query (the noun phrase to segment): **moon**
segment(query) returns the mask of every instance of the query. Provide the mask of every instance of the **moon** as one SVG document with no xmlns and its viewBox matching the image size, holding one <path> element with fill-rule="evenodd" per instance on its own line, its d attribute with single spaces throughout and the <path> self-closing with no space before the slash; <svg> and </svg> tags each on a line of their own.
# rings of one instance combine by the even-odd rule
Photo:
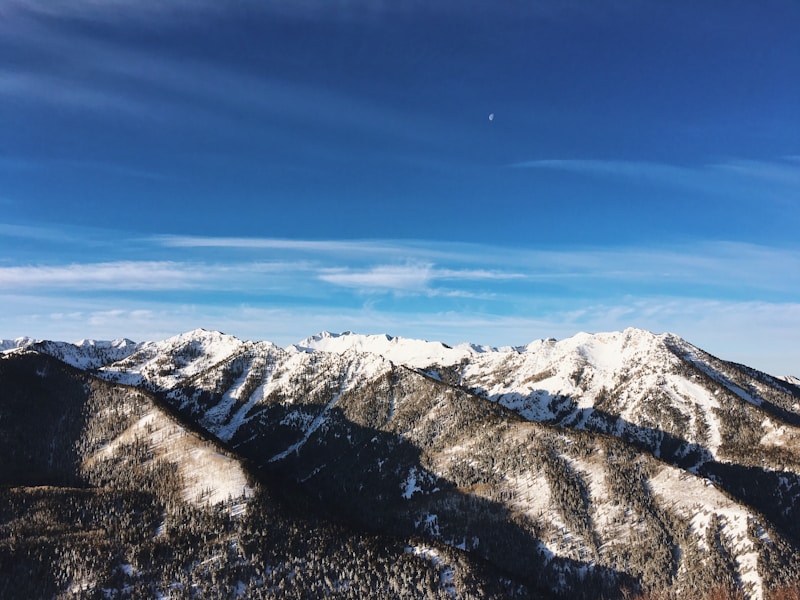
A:
<svg viewBox="0 0 800 600">
<path fill-rule="evenodd" d="M 494 113 L 490 113 L 488 116 L 489 121 L 493 121 L 494 119 Z"/>
</svg>

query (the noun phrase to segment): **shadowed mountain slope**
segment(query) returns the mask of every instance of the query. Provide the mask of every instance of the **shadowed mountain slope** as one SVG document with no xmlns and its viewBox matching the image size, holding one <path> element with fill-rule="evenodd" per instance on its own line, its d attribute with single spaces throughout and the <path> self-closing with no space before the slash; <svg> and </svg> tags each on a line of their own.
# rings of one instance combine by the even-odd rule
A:
<svg viewBox="0 0 800 600">
<path fill-rule="evenodd" d="M 323 597 L 332 593 L 341 598 L 449 598 L 455 595 L 468 598 L 549 598 L 533 588 L 460 551 L 417 537 L 388 536 L 351 526 L 290 482 L 247 471 L 243 461 L 206 437 L 192 421 L 179 422 L 168 407 L 149 392 L 97 379 L 52 357 L 28 350 L 0 357 L 0 451 L 4 457 L 0 479 L 0 597 L 115 598 L 170 597 L 202 598 L 215 597 L 282 598 Z"/>
</svg>

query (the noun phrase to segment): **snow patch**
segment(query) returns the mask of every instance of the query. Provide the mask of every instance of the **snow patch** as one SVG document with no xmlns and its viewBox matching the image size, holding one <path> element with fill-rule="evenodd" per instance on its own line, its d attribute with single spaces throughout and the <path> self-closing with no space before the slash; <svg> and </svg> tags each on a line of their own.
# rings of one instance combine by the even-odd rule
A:
<svg viewBox="0 0 800 600">
<path fill-rule="evenodd" d="M 253 491 L 239 462 L 223 454 L 182 427 L 157 408 L 152 408 L 127 429 L 88 459 L 87 464 L 116 456 L 122 445 L 145 440 L 153 453 L 153 460 L 161 459 L 174 464 L 183 486 L 182 495 L 185 501 L 199 505 L 215 504 L 231 500 L 252 497 Z"/>
<path fill-rule="evenodd" d="M 690 520 L 692 530 L 700 537 L 701 543 L 714 515 L 718 516 L 723 526 L 721 534 L 725 536 L 734 552 L 737 569 L 741 582 L 752 589 L 752 598 L 762 598 L 764 590 L 764 583 L 758 571 L 758 551 L 748 536 L 748 523 L 752 520 L 757 520 L 757 516 L 722 493 L 707 481 L 674 468 L 665 466 L 650 481 L 654 494 L 679 514 Z"/>
<path fill-rule="evenodd" d="M 418 472 L 416 467 L 412 467 L 409 471 L 407 479 L 401 485 L 402 493 L 402 497 L 406 499 L 410 499 L 414 493 L 423 491 L 418 482 Z"/>
<path fill-rule="evenodd" d="M 269 459 L 269 462 L 275 462 L 283 459 L 293 453 L 298 451 L 308 440 L 311 436 L 324 422 L 327 417 L 327 414 L 339 400 L 341 394 L 336 394 L 328 403 L 305 431 L 303 437 L 297 442 L 288 447 L 287 449 L 275 455 Z"/>
<path fill-rule="evenodd" d="M 440 584 L 442 589 L 453 598 L 457 597 L 455 585 L 455 576 L 453 568 L 445 564 L 438 550 L 430 546 L 424 545 L 407 546 L 404 552 L 413 554 L 425 560 L 429 561 L 440 570 Z"/>
</svg>

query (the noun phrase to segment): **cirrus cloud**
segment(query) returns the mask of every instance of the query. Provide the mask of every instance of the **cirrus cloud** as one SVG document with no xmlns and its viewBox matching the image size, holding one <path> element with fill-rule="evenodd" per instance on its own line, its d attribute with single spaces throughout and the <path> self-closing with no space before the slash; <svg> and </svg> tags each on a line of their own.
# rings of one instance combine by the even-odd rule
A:
<svg viewBox="0 0 800 600">
<path fill-rule="evenodd" d="M 428 291 L 429 286 L 436 280 L 455 280 L 468 281 L 522 279 L 525 275 L 518 273 L 510 273 L 480 269 L 468 269 L 436 268 L 432 263 L 413 265 L 381 265 L 361 270 L 342 268 L 325 269 L 320 272 L 319 279 L 340 286 L 359 289 L 365 292 L 376 291 Z"/>
</svg>

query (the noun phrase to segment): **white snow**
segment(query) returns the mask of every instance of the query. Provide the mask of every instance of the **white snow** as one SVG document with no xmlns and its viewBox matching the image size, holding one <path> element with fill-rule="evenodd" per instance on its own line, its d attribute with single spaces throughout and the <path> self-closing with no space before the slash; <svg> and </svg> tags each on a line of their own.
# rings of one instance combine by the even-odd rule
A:
<svg viewBox="0 0 800 600">
<path fill-rule="evenodd" d="M 0 340 L 0 352 L 5 352 L 29 346 L 37 342 L 38 341 L 26 336 L 13 339 L 4 339 Z"/>
<path fill-rule="evenodd" d="M 300 440 L 290 446 L 285 450 L 275 455 L 269 459 L 269 462 L 275 462 L 285 458 L 294 452 L 297 452 L 308 440 L 311 436 L 324 422 L 327 417 L 327 414 L 339 400 L 341 394 L 336 394 L 328 403 L 307 429 Z"/>
<path fill-rule="evenodd" d="M 224 361 L 240 356 L 246 363 L 242 374 L 219 403 L 204 415 L 202 424 L 223 440 L 231 440 L 255 404 L 285 387 L 289 375 L 274 378 L 268 371 L 248 400 L 238 398 L 259 358 L 272 352 L 276 369 L 288 374 L 306 367 L 311 353 L 333 353 L 352 363 L 348 386 L 361 378 L 371 377 L 391 367 L 389 361 L 438 376 L 441 368 L 459 368 L 460 383 L 534 421 L 569 419 L 574 427 L 586 427 L 599 400 L 616 388 L 622 379 L 636 383 L 626 385 L 624 393 L 615 398 L 617 416 L 634 426 L 651 427 L 639 402 L 658 387 L 671 399 L 672 405 L 690 420 L 692 432 L 687 433 L 686 441 L 704 446 L 715 456 L 721 442 L 715 409 L 720 405 L 714 395 L 694 381 L 676 373 L 681 361 L 666 348 L 667 341 L 679 346 L 693 363 L 745 400 L 758 405 L 761 401 L 733 384 L 725 376 L 703 363 L 703 353 L 670 333 L 658 335 L 632 328 L 623 331 L 593 334 L 581 333 L 564 340 L 537 340 L 523 347 L 492 347 L 464 343 L 452 348 L 441 343 L 383 335 L 335 334 L 324 332 L 306 339 L 284 351 L 267 342 L 245 342 L 226 334 L 198 329 L 161 341 L 135 345 L 127 340 L 112 342 L 81 341 L 78 345 L 59 346 L 57 350 L 76 365 L 86 364 L 85 353 L 103 348 L 103 357 L 113 347 L 129 354 L 127 358 L 101 367 L 101 374 L 120 382 L 137 385 L 145 381 L 165 391 Z M 708 440 L 691 437 L 704 431 L 697 419 L 696 407 L 707 425 Z M 3 342 L 3 347 L 28 345 L 34 342 L 28 338 Z M 321 422 L 316 420 L 306 434 L 311 435 Z M 309 438 L 304 437 L 295 450 Z"/>
<path fill-rule="evenodd" d="M 731 381 L 725 373 L 710 366 L 703 359 L 703 351 L 688 344 L 684 343 L 686 351 L 686 358 L 692 362 L 695 366 L 715 381 L 744 400 L 756 406 L 761 406 L 762 402 L 760 398 L 755 397 Z"/>
<path fill-rule="evenodd" d="M 765 417 L 761 423 L 764 433 L 760 441 L 760 446 L 773 447 L 783 447 L 796 455 L 800 453 L 800 428 L 783 423 L 779 423 L 771 418 Z M 798 472 L 797 467 L 788 463 L 784 468 L 794 472 Z"/>
<path fill-rule="evenodd" d="M 418 473 L 416 467 L 412 467 L 409 471 L 407 479 L 401 484 L 402 497 L 409 500 L 415 492 L 422 492 L 422 488 L 418 485 Z"/>
<path fill-rule="evenodd" d="M 216 433 L 222 439 L 227 441 L 235 431 L 236 427 L 224 421 L 237 402 L 242 388 L 250 375 L 250 370 L 253 361 L 251 359 L 241 375 L 225 393 L 218 404 L 205 412 L 200 422 L 205 428 Z M 243 415 L 239 415 L 237 421 L 241 421 Z"/>
<path fill-rule="evenodd" d="M 126 339 L 119 339 L 111 341 L 83 340 L 73 343 L 60 341 L 38 340 L 27 337 L 22 337 L 12 340 L 1 340 L 0 345 L 0 352 L 7 353 L 27 349 L 42 352 L 80 369 L 95 369 L 127 357 L 138 349 L 141 345 Z"/>
<path fill-rule="evenodd" d="M 507 475 L 504 482 L 514 494 L 510 505 L 516 510 L 527 514 L 531 519 L 535 520 L 552 508 L 553 502 L 549 486 L 544 476 L 537 476 L 529 471 L 528 472 L 516 475 Z"/>
<path fill-rule="evenodd" d="M 432 364 L 449 365 L 458 363 L 461 359 L 486 351 L 495 350 L 467 344 L 462 344 L 453 348 L 441 343 L 384 335 L 364 335 L 347 332 L 339 334 L 325 332 L 308 338 L 293 346 L 296 351 L 318 351 L 342 354 L 350 350 L 379 355 L 395 363 L 415 368 L 423 368 Z"/>
<path fill-rule="evenodd" d="M 254 490 L 248 485 L 246 476 L 238 461 L 219 452 L 210 444 L 204 442 L 175 422 L 158 408 L 152 408 L 121 434 L 87 461 L 103 460 L 115 456 L 121 444 L 129 444 L 137 440 L 147 440 L 156 459 L 166 460 L 176 466 L 183 488 L 182 493 L 184 500 L 200 505 L 215 504 L 233 499 L 252 496 Z"/>
<path fill-rule="evenodd" d="M 667 376 L 668 382 L 677 393 L 695 403 L 701 410 L 708 427 L 707 433 L 709 437 L 706 448 L 712 453 L 715 457 L 722 442 L 720 429 L 721 425 L 717 413 L 719 406 L 718 393 L 712 394 L 705 388 L 691 380 L 681 376 L 671 374 Z M 696 419 L 694 414 L 690 412 L 690 419 L 693 427 Z"/>
<path fill-rule="evenodd" d="M 429 514 L 417 521 L 415 525 L 418 530 L 421 527 L 422 532 L 437 538 L 440 537 L 440 533 L 437 514 Z"/>
<path fill-rule="evenodd" d="M 566 416 L 572 427 L 588 427 L 603 409 L 620 418 L 616 435 L 630 434 L 637 426 L 645 431 L 654 426 L 644 401 L 655 399 L 678 411 L 690 424 L 680 436 L 716 454 L 722 442 L 717 414 L 725 389 L 758 407 L 762 400 L 736 384 L 724 366 L 671 333 L 658 335 L 637 329 L 595 334 L 581 333 L 564 340 L 539 340 L 522 347 L 493 347 L 464 344 L 453 347 L 437 342 L 379 335 L 320 333 L 284 350 L 267 342 L 245 342 L 226 334 L 198 329 L 162 341 L 137 344 L 124 339 L 106 343 L 86 339 L 76 343 L 40 342 L 27 338 L 0 341 L 0 352 L 9 353 L 33 346 L 82 368 L 98 368 L 109 378 L 128 383 L 146 382 L 167 391 L 191 378 L 202 383 L 205 371 L 230 360 L 241 361 L 242 370 L 218 402 L 201 418 L 201 424 L 221 439 L 230 440 L 247 421 L 247 414 L 259 403 L 278 396 L 288 405 L 297 399 L 287 392 L 300 374 L 316 391 L 331 394 L 319 413 L 288 410 L 285 420 L 297 428 L 299 440 L 269 459 L 276 462 L 301 449 L 329 416 L 342 394 L 387 372 L 394 365 L 403 365 L 439 379 L 448 370 L 453 370 L 463 386 L 516 411 L 529 420 L 546 421 Z M 157 456 L 177 464 L 187 501 L 217 503 L 251 494 L 238 463 L 197 438 L 154 409 L 92 458 L 99 461 L 117 451 L 119 445 L 137 436 L 148 440 Z M 736 555 L 740 578 L 752 587 L 752 597 L 761 597 L 763 585 L 758 575 L 756 551 L 747 535 L 748 519 L 757 518 L 702 479 L 666 465 L 649 481 L 654 495 L 687 519 L 700 538 L 715 513 Z M 544 526 L 543 548 L 554 555 L 573 556 L 584 544 L 554 510 L 549 485 L 544 475 L 530 471 L 508 472 L 500 485 L 471 491 L 478 494 L 508 493 L 508 508 L 523 513 Z M 603 461 L 592 458 L 566 459 L 590 487 L 592 525 L 600 537 L 623 539 L 635 524 L 613 504 Z M 770 417 L 764 417 L 762 445 L 791 447 L 800 444 L 797 429 Z M 471 448 L 453 447 L 438 455 L 436 473 L 445 474 L 455 460 L 470 460 Z M 422 490 L 425 472 L 412 467 L 399 489 L 406 500 Z M 669 349 L 676 346 L 684 357 L 717 383 L 701 385 L 702 376 L 686 375 L 685 363 Z M 432 513 L 417 522 L 421 531 L 439 536 L 438 518 Z M 231 514 L 243 512 L 246 502 L 238 499 L 230 504 Z M 787 384 L 800 385 L 796 377 L 782 377 Z M 340 389 L 324 390 L 335 378 Z M 395 414 L 396 402 L 392 397 L 389 418 Z M 562 397 L 567 399 L 561 407 L 550 405 Z M 423 419 L 437 418 L 435 409 Z M 416 553 L 433 557 L 426 549 Z M 245 399 L 244 390 L 255 390 Z"/>
<path fill-rule="evenodd" d="M 405 547 L 405 553 L 411 553 L 423 559 L 427 560 L 440 569 L 440 584 L 443 590 L 454 599 L 457 594 L 454 581 L 455 577 L 453 568 L 445 564 L 441 557 L 440 553 L 433 547 L 426 545 L 416 545 Z"/>
<path fill-rule="evenodd" d="M 719 516 L 723 524 L 722 534 L 727 538 L 736 555 L 736 563 L 741 581 L 751 589 L 750 598 L 759 599 L 763 596 L 763 582 L 758 570 L 758 553 L 748 535 L 748 522 L 752 519 L 757 519 L 757 515 L 751 513 L 742 505 L 738 504 L 705 480 L 670 466 L 664 466 L 658 474 L 649 480 L 655 495 L 661 498 L 664 503 L 679 514 L 690 520 L 692 529 L 702 539 L 714 513 Z"/>
<path fill-rule="evenodd" d="M 169 389 L 211 367 L 240 353 L 248 347 L 246 343 L 233 336 L 214 331 L 198 329 L 158 342 L 147 342 L 139 346 L 136 351 L 125 359 L 103 367 L 99 373 L 110 379 L 136 386 L 145 380 L 163 389 Z"/>
</svg>

